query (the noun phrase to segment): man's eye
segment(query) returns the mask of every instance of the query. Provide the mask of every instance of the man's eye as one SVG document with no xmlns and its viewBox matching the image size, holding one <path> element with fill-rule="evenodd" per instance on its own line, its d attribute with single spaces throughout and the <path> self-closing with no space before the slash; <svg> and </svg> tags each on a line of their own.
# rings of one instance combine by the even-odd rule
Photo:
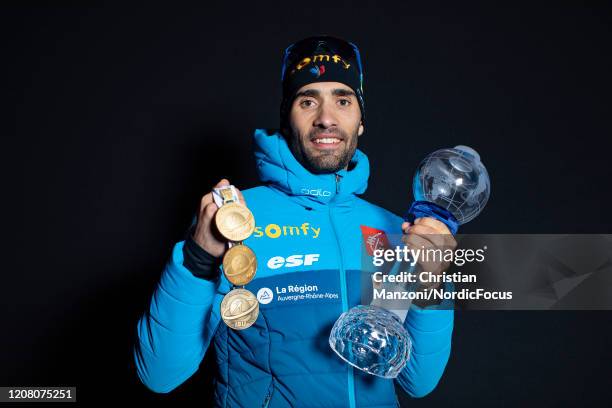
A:
<svg viewBox="0 0 612 408">
<path fill-rule="evenodd" d="M 351 103 L 351 101 L 347 99 L 340 99 L 339 102 L 341 105 L 342 106 L 349 106 Z"/>
<path fill-rule="evenodd" d="M 314 103 L 314 101 L 310 100 L 304 100 L 300 102 L 300 106 L 305 107 L 309 107 L 313 105 Z"/>
</svg>

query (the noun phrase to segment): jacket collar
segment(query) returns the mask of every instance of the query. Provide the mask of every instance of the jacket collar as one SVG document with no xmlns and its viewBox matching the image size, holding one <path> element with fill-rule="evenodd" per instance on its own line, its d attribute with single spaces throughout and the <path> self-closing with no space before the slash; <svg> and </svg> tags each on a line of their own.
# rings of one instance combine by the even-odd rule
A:
<svg viewBox="0 0 612 408">
<path fill-rule="evenodd" d="M 369 162 L 367 156 L 357 148 L 349 166 L 350 170 L 344 169 L 332 174 L 314 174 L 310 172 L 299 163 L 290 150 L 285 139 L 280 132 L 261 129 L 256 129 L 254 133 L 255 158 L 260 181 L 287 194 L 303 206 L 310 207 L 347 202 L 355 198 L 355 195 L 365 193 L 369 176 Z"/>
</svg>

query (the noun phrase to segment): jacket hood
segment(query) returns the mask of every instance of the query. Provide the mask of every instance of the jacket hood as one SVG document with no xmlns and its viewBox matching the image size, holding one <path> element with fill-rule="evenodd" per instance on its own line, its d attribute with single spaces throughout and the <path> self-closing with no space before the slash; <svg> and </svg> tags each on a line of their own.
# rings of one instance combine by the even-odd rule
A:
<svg viewBox="0 0 612 408">
<path fill-rule="evenodd" d="M 366 155 L 357 148 L 348 167 L 352 170 L 343 169 L 337 172 L 328 174 L 314 174 L 310 172 L 299 163 L 290 150 L 281 132 L 262 129 L 256 129 L 254 135 L 255 156 L 258 174 L 260 181 L 282 191 L 295 199 L 302 205 L 311 207 L 317 204 L 327 204 L 331 202 L 345 202 L 366 191 L 369 174 L 369 161 Z"/>
</svg>

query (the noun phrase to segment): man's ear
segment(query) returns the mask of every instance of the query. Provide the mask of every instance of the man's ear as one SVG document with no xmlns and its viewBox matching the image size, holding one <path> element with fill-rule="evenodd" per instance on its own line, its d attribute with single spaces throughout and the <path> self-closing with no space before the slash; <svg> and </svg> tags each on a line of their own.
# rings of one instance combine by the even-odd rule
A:
<svg viewBox="0 0 612 408">
<path fill-rule="evenodd" d="M 358 130 L 358 136 L 361 136 L 363 134 L 364 130 L 363 122 L 361 120 Z"/>
</svg>

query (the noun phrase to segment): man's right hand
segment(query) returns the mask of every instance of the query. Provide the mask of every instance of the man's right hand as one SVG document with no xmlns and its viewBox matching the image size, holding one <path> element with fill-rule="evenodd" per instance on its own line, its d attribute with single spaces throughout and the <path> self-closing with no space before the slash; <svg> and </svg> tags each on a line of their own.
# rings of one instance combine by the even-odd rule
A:
<svg viewBox="0 0 612 408">
<path fill-rule="evenodd" d="M 225 253 L 227 240 L 220 234 L 216 227 L 214 218 L 218 208 L 213 199 L 212 191 L 202 197 L 198 217 L 198 221 L 193 233 L 193 239 L 198 245 L 211 255 L 215 257 L 220 257 Z M 222 179 L 213 187 L 215 188 L 230 185 L 228 179 Z M 236 190 L 242 204 L 246 205 L 243 195 L 237 188 Z"/>
</svg>

